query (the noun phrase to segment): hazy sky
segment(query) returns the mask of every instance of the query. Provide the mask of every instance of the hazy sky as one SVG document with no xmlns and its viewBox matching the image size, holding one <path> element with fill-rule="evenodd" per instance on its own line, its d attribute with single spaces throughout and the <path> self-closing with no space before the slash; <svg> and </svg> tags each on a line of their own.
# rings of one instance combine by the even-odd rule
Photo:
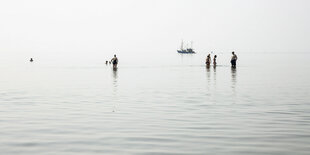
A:
<svg viewBox="0 0 310 155">
<path fill-rule="evenodd" d="M 25 53 L 29 52 L 52 53 L 97 52 L 105 51 L 110 52 L 118 51 L 118 53 L 127 52 L 160 52 L 175 51 L 179 46 L 181 39 L 188 41 L 194 40 L 194 46 L 197 51 L 228 51 L 232 50 L 247 51 L 286 51 L 291 52 L 300 51 L 305 52 L 310 50 L 310 17 L 310 0 L 304 0 L 52 0 L 48 1 L 36 0 L 2 0 L 0 4 L 0 50 L 1 54 L 15 52 Z"/>
</svg>

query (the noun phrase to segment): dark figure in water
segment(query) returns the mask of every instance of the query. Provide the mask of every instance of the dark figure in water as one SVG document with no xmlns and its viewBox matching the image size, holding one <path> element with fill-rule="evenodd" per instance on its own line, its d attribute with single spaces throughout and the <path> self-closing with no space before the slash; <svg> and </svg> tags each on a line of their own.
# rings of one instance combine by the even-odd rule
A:
<svg viewBox="0 0 310 155">
<path fill-rule="evenodd" d="M 210 66 L 211 62 L 211 57 L 209 53 L 206 59 L 206 65 L 209 66 Z"/>
<path fill-rule="evenodd" d="M 217 63 L 216 64 L 217 55 L 215 55 L 213 59 L 213 63 L 214 67 L 215 67 Z"/>
<path fill-rule="evenodd" d="M 30 62 L 33 62 L 34 61 L 32 57 L 30 60 Z"/>
<path fill-rule="evenodd" d="M 118 59 L 115 54 L 114 56 L 111 60 L 111 61 L 113 65 L 114 70 L 116 67 L 117 69 Z"/>
<path fill-rule="evenodd" d="M 105 64 L 108 65 L 108 61 L 106 61 Z"/>
<path fill-rule="evenodd" d="M 236 63 L 237 59 L 238 59 L 236 53 L 235 55 L 234 50 L 232 53 L 231 64 L 234 69 L 236 67 Z"/>
</svg>

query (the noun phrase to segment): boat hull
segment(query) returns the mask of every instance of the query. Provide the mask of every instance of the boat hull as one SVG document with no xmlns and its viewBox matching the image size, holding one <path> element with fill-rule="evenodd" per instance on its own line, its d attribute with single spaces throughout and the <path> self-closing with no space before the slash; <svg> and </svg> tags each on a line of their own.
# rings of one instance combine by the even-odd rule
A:
<svg viewBox="0 0 310 155">
<path fill-rule="evenodd" d="M 183 54 L 195 54 L 195 52 L 193 51 L 183 51 L 179 50 L 176 52 Z"/>
</svg>

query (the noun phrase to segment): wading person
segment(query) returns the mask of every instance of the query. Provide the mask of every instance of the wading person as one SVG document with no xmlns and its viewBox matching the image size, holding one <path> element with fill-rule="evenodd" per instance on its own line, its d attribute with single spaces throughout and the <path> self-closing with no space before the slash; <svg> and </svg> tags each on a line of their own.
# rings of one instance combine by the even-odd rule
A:
<svg viewBox="0 0 310 155">
<path fill-rule="evenodd" d="M 237 59 L 238 59 L 236 54 L 235 54 L 233 50 L 231 60 L 231 65 L 234 69 L 236 67 L 236 63 Z"/>
<path fill-rule="evenodd" d="M 206 65 L 209 66 L 210 66 L 211 62 L 211 57 L 209 53 L 206 59 Z"/>
<path fill-rule="evenodd" d="M 32 57 L 30 60 L 30 62 L 33 62 L 34 61 Z"/>
<path fill-rule="evenodd" d="M 217 55 L 215 55 L 213 59 L 213 63 L 215 67 L 217 63 L 216 62 Z"/>
<path fill-rule="evenodd" d="M 112 64 L 113 64 L 113 68 L 117 68 L 118 60 L 118 59 L 115 54 L 114 56 L 111 60 Z"/>
</svg>

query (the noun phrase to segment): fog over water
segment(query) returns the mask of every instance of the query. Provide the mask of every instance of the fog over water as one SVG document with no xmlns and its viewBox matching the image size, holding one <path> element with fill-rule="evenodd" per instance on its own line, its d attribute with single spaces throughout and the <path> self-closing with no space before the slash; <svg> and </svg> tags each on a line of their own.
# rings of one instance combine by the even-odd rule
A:
<svg viewBox="0 0 310 155">
<path fill-rule="evenodd" d="M 55 55 L 70 56 L 77 53 L 83 53 L 83 56 L 90 55 L 102 56 L 109 52 L 114 52 L 123 54 L 137 51 L 142 52 L 160 52 L 173 51 L 178 48 L 182 38 L 186 41 L 194 41 L 194 46 L 196 50 L 201 52 L 218 51 L 224 52 L 233 50 L 244 51 L 283 51 L 287 52 L 298 51 L 309 51 L 310 21 L 308 17 L 310 6 L 310 2 L 306 0 L 221 0 L 214 1 L 206 0 L 125 0 L 102 1 L 96 0 L 87 1 L 77 0 L 57 0 L 48 2 L 37 0 L 13 0 L 0 2 L 0 15 L 1 23 L 0 27 L 1 55 L 16 52 L 28 56 L 51 53 Z"/>
<path fill-rule="evenodd" d="M 310 1 L 302 0 L 219 0 L 215 1 L 203 0 L 121 0 L 105 1 L 93 0 L 87 1 L 75 0 L 33 1 L 12 0 L 0 2 L 0 71 L 0 154 L 10 155 L 57 154 L 217 154 L 288 154 L 297 154 L 308 155 L 310 151 L 310 81 L 310 67 L 308 63 L 310 56 L 310 20 L 308 16 L 310 8 Z M 196 54 L 178 54 L 176 50 L 180 47 L 182 38 L 186 43 L 193 41 Z M 205 67 L 205 57 L 209 54 L 218 56 L 217 66 Z M 115 53 L 119 59 L 118 70 L 113 70 L 111 65 L 104 62 L 111 59 Z M 231 51 L 235 51 L 238 56 L 237 68 L 230 68 Z M 30 58 L 34 58 L 34 62 L 29 62 Z"/>
</svg>

